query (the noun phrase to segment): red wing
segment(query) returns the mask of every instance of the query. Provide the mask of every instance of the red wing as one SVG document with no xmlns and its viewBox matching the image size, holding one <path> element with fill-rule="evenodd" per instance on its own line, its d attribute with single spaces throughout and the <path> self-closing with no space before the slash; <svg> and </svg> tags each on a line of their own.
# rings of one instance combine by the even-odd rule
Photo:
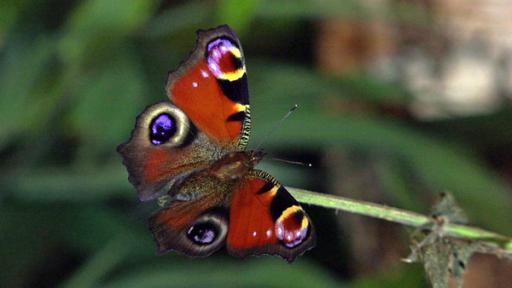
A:
<svg viewBox="0 0 512 288">
<path fill-rule="evenodd" d="M 136 125 L 128 142 L 118 147 L 129 174 L 129 180 L 137 189 L 140 200 L 145 201 L 153 199 L 168 192 L 175 183 L 197 170 L 207 168 L 218 154 L 226 150 L 242 150 L 247 144 L 250 127 L 250 115 L 248 101 L 247 80 L 242 49 L 237 37 L 226 25 L 215 29 L 198 32 L 197 46 L 188 59 L 174 72 L 169 75 L 166 91 L 170 99 L 176 106 L 163 102 L 149 107 L 137 118 Z"/>
<path fill-rule="evenodd" d="M 207 256 L 223 247 L 228 229 L 227 225 L 227 209 L 220 207 L 219 197 L 213 193 L 193 201 L 182 202 L 178 201 L 173 203 L 168 207 L 158 212 L 149 219 L 149 225 L 157 245 L 157 253 L 162 254 L 174 250 L 190 256 Z"/>
<path fill-rule="evenodd" d="M 235 256 L 244 257 L 248 255 L 271 254 L 277 254 L 291 262 L 296 257 L 315 245 L 315 236 L 313 227 L 309 217 L 299 204 L 282 185 L 278 184 L 271 176 L 261 171 L 258 171 L 243 179 L 239 185 L 234 189 L 230 210 L 230 220 L 227 243 L 229 253 Z"/>
<path fill-rule="evenodd" d="M 163 102 L 148 107 L 137 118 L 135 127 L 128 142 L 119 146 L 117 151 L 123 156 L 123 163 L 128 170 L 130 182 L 135 186 L 141 201 L 147 201 L 167 193 L 176 182 L 194 171 L 206 168 L 212 160 L 213 156 L 220 148 L 210 141 L 206 135 L 196 130 L 183 112 L 168 102 Z"/>
<path fill-rule="evenodd" d="M 238 39 L 232 30 L 227 26 L 221 26 L 215 29 L 204 31 L 199 31 L 196 47 L 186 61 L 175 71 L 170 74 L 168 80 L 166 88 L 167 94 L 171 101 L 178 107 L 183 110 L 200 131 L 204 132 L 208 137 L 221 146 L 234 146 L 239 149 L 243 149 L 246 145 L 248 140 L 250 127 L 250 118 L 247 79 L 242 48 Z"/>
</svg>

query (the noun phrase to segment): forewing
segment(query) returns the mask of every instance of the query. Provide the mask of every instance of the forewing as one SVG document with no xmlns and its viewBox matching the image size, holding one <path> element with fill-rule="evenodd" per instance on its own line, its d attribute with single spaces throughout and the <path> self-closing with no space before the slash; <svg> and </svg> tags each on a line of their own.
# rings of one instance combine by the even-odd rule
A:
<svg viewBox="0 0 512 288">
<path fill-rule="evenodd" d="M 247 78 L 243 53 L 241 45 L 237 37 L 229 27 L 224 25 L 207 31 L 199 30 L 196 46 L 186 61 L 182 63 L 177 70 L 169 74 L 166 90 L 169 98 L 176 106 L 183 110 L 200 131 L 204 132 L 208 137 L 221 146 L 239 150 L 244 149 L 247 144 L 250 130 L 250 116 Z"/>
<path fill-rule="evenodd" d="M 174 184 L 193 172 L 208 167 L 219 152 L 219 148 L 216 144 L 211 142 L 207 136 L 196 129 L 183 112 L 169 102 L 161 102 L 148 107 L 137 117 L 136 124 L 129 141 L 119 146 L 117 151 L 123 156 L 123 163 L 126 167 L 129 174 L 129 180 L 135 187 L 141 201 L 147 201 L 168 193 Z"/>
</svg>

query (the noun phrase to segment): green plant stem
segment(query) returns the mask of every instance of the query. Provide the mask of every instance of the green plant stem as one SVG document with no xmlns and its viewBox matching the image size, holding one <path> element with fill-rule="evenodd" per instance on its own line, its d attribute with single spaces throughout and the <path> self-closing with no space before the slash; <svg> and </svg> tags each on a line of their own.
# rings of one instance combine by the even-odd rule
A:
<svg viewBox="0 0 512 288">
<path fill-rule="evenodd" d="M 417 228 L 426 228 L 433 227 L 434 222 L 431 217 L 418 213 L 373 203 L 325 194 L 317 193 L 302 189 L 287 187 L 288 190 L 299 202 L 353 213 L 368 216 Z M 470 226 L 450 223 L 444 223 L 442 226 L 443 235 L 464 239 L 481 241 L 487 244 L 491 244 L 496 245 L 501 248 L 507 253 L 512 253 L 512 238 L 501 235 L 497 233 Z"/>
</svg>

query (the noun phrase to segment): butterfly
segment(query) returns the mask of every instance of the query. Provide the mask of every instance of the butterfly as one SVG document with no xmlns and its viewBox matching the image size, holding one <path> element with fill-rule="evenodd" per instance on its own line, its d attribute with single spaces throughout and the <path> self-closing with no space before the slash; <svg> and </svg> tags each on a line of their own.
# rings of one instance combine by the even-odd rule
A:
<svg viewBox="0 0 512 288">
<path fill-rule="evenodd" d="M 174 71 L 169 73 L 166 90 L 169 100 L 149 106 L 137 117 L 130 139 L 118 148 L 129 175 L 129 181 L 134 185 L 142 202 L 165 196 L 171 201 L 149 219 L 149 226 L 157 246 L 157 253 L 162 254 L 172 250 L 191 256 L 208 256 L 225 246 L 229 254 L 238 257 L 266 254 L 279 255 L 290 262 L 315 245 L 315 232 L 309 216 L 287 190 L 268 173 L 254 168 L 264 157 L 263 151 L 247 150 L 251 124 L 247 77 L 244 56 L 239 39 L 226 24 L 213 29 L 197 31 L 197 45 L 187 59 Z"/>
</svg>

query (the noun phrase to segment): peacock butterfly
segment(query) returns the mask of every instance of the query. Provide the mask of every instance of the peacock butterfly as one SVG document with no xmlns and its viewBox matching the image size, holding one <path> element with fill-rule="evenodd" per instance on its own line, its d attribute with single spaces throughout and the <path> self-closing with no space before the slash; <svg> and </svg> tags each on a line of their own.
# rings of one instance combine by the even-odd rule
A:
<svg viewBox="0 0 512 288">
<path fill-rule="evenodd" d="M 310 218 L 289 192 L 268 173 L 254 168 L 263 157 L 263 152 L 246 150 L 250 132 L 250 111 L 245 61 L 239 40 L 228 26 L 224 25 L 210 30 L 198 31 L 197 43 L 187 60 L 167 76 L 166 93 L 170 100 L 148 106 L 137 118 L 130 139 L 117 147 L 129 174 L 129 180 L 135 187 L 142 202 L 166 196 L 170 202 L 149 219 L 149 226 L 157 245 L 157 252 L 161 254 L 173 250 L 192 256 L 207 256 L 225 246 L 229 254 L 239 257 L 264 254 L 277 254 L 291 262 L 298 256 L 315 245 L 315 233 Z"/>
</svg>

